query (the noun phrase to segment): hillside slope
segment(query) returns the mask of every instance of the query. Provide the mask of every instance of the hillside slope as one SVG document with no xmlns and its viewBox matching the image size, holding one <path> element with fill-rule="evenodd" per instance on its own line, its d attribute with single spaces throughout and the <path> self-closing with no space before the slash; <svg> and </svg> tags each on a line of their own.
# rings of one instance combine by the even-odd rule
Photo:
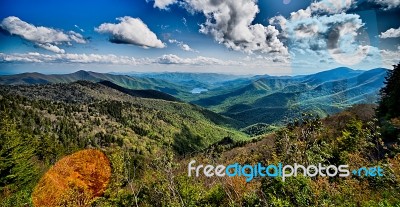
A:
<svg viewBox="0 0 400 207">
<path fill-rule="evenodd" d="M 145 98 L 158 99 L 169 101 L 173 101 L 180 102 L 180 100 L 166 93 L 160 92 L 160 91 L 148 89 L 149 90 L 138 90 L 128 89 L 120 86 L 109 81 L 100 81 L 98 83 L 114 89 L 132 96 L 137 97 Z"/>
<path fill-rule="evenodd" d="M 311 112 L 316 113 L 322 116 L 339 112 L 348 107 L 354 104 L 367 103 L 376 103 L 378 92 L 383 85 L 387 70 L 381 68 L 365 71 L 352 70 L 347 68 L 338 68 L 331 70 L 322 72 L 306 76 L 282 77 L 261 77 L 242 87 L 226 93 L 197 100 L 192 102 L 243 122 L 249 125 L 258 123 L 279 124 L 286 118 L 295 116 L 303 112 Z"/>
<path fill-rule="evenodd" d="M 341 67 L 309 75 L 295 76 L 274 76 L 262 75 L 250 77 L 217 74 L 173 73 L 160 73 L 121 75 L 99 73 L 84 71 L 79 71 L 71 74 L 59 75 L 45 75 L 37 73 L 28 73 L 16 75 L 0 76 L 0 84 L 15 85 L 59 83 L 68 83 L 80 80 L 95 82 L 102 82 L 102 84 L 133 96 L 147 98 L 189 102 L 236 120 L 243 127 L 259 123 L 276 124 L 281 125 L 284 120 L 298 115 L 304 112 L 312 112 L 323 116 L 339 112 L 353 104 L 366 103 L 375 103 L 380 89 L 383 85 L 387 70 L 381 68 L 365 71 Z M 190 92 L 196 87 L 206 90 L 198 94 Z M 215 120 L 219 120 L 218 116 Z"/>
<path fill-rule="evenodd" d="M 191 89 L 176 85 L 172 83 L 161 80 L 158 80 L 150 78 L 146 78 L 134 77 L 123 75 L 116 75 L 104 73 L 100 73 L 88 71 L 81 70 L 74 73 L 68 74 L 62 74 L 48 75 L 37 73 L 26 73 L 14 75 L 10 75 L 0 76 L 0 84 L 5 85 L 25 85 L 36 84 L 59 83 L 69 83 L 81 80 L 95 82 L 105 81 L 109 81 L 122 87 L 130 89 L 151 89 L 156 90 L 174 95 L 178 95 L 180 93 L 188 93 Z"/>
<path fill-rule="evenodd" d="M 124 192 L 120 190 L 126 187 L 127 180 L 137 176 L 141 176 L 145 169 L 154 169 L 161 168 L 171 156 L 187 156 L 192 153 L 196 153 L 225 138 L 236 140 L 250 140 L 248 136 L 234 129 L 240 123 L 207 110 L 203 108 L 185 103 L 133 96 L 101 84 L 84 81 L 69 83 L 8 86 L 0 85 L 0 162 L 1 168 L 0 175 L 0 206 L 21 206 L 32 205 L 32 192 L 40 178 L 48 169 L 64 156 L 85 149 L 98 149 L 105 153 L 112 164 L 112 183 L 107 188 L 106 194 Z M 74 189 L 72 180 L 65 178 L 68 182 L 61 185 Z M 63 202 L 64 197 L 60 197 L 56 202 Z M 78 179 L 79 186 L 85 186 Z M 59 189 L 60 185 L 56 183 L 55 188 Z M 115 203 L 108 206 L 119 206 Z M 77 189 L 81 192 L 86 189 Z"/>
<path fill-rule="evenodd" d="M 27 107 L 44 119 L 58 123 L 65 119 L 76 128 L 86 132 L 78 136 L 87 141 L 101 133 L 108 133 L 116 131 L 112 136 L 126 137 L 130 139 L 140 139 L 140 145 L 158 140 L 159 144 L 166 143 L 172 144 L 179 152 L 184 153 L 203 148 L 227 136 L 231 136 L 235 139 L 245 139 L 244 135 L 232 129 L 234 127 L 239 127 L 241 123 L 196 106 L 181 102 L 144 98 L 132 95 L 130 90 L 120 91 L 102 84 L 82 81 L 66 84 L 57 84 L 9 86 L 0 86 L 0 92 L 4 104 L 10 104 L 20 110 Z"/>
</svg>

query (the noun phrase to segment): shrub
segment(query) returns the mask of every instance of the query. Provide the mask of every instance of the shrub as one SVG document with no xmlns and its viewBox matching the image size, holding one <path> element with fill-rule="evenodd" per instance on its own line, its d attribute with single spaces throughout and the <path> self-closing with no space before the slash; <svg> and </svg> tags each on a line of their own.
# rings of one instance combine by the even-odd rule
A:
<svg viewBox="0 0 400 207">
<path fill-rule="evenodd" d="M 60 205 L 67 206 L 89 206 L 91 199 L 102 195 L 108 184 L 111 174 L 111 168 L 108 158 L 101 152 L 97 150 L 82 150 L 61 159 L 43 176 L 35 188 L 32 194 L 32 199 L 34 206 L 38 207 L 43 206 L 56 206 Z"/>
</svg>

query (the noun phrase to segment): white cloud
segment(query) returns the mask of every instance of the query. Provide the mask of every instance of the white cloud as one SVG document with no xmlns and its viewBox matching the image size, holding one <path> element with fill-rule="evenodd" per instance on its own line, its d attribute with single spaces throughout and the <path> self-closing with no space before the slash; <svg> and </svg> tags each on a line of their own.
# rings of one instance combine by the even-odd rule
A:
<svg viewBox="0 0 400 207">
<path fill-rule="evenodd" d="M 69 34 L 70 39 L 78 43 L 84 44 L 85 42 L 86 44 L 86 41 L 82 35 L 73 31 L 71 31 L 67 34 Z"/>
<path fill-rule="evenodd" d="M 0 53 L 0 63 L 3 62 L 11 62 L 28 63 L 37 63 L 44 62 L 38 58 L 32 58 L 31 55 L 39 55 L 39 53 L 20 54 L 15 54 L 9 55 L 2 53 Z"/>
<path fill-rule="evenodd" d="M 295 20 L 299 20 L 309 18 L 313 16 L 313 14 L 338 14 L 346 11 L 352 7 L 356 1 L 352 0 L 320 0 L 322 1 L 318 1 L 314 2 L 309 6 L 305 9 L 301 9 L 295 12 L 291 12 L 290 20 Z"/>
<path fill-rule="evenodd" d="M 8 31 L 11 35 L 15 35 L 19 36 L 24 39 L 30 41 L 34 43 L 38 46 L 53 52 L 64 53 L 65 51 L 57 46 L 55 46 L 64 43 L 71 44 L 69 43 L 73 41 L 79 43 L 86 43 L 86 41 L 81 34 L 71 31 L 65 34 L 63 31 L 45 27 L 41 26 L 35 26 L 19 19 L 20 18 L 13 16 L 9 16 L 11 17 L 4 18 L 0 24 L 0 27 L 4 30 Z"/>
<path fill-rule="evenodd" d="M 246 56 L 244 59 L 245 63 L 246 61 L 246 66 L 251 65 L 255 66 L 256 65 L 261 66 L 265 66 L 267 63 L 269 67 L 272 63 L 279 63 L 286 64 L 290 63 L 290 57 L 288 56 L 276 55 L 264 56 L 258 55 L 256 56 Z"/>
<path fill-rule="evenodd" d="M 376 47 L 370 46 L 369 51 L 368 57 L 363 60 L 363 62 L 373 63 L 372 64 L 375 68 L 376 66 L 377 65 L 381 65 L 386 68 L 392 68 L 392 66 L 399 63 L 400 51 L 400 50 L 390 50 L 380 49 Z"/>
<path fill-rule="evenodd" d="M 154 0 L 154 8 L 156 8 L 156 7 L 160 9 L 167 9 L 168 6 L 177 2 L 177 0 Z"/>
<path fill-rule="evenodd" d="M 186 27 L 187 25 L 187 21 L 185 17 L 182 17 L 182 22 Z"/>
<path fill-rule="evenodd" d="M 359 63 L 369 54 L 371 46 L 363 45 L 359 45 L 351 51 L 350 52 L 344 51 L 338 48 L 328 50 L 329 53 L 332 58 L 337 62 L 346 65 L 350 66 L 351 65 L 355 65 Z"/>
<path fill-rule="evenodd" d="M 56 53 L 65 53 L 65 50 L 58 47 L 49 43 L 36 43 L 37 46 L 50 51 Z"/>
<path fill-rule="evenodd" d="M 73 54 L 71 53 L 50 55 L 38 53 L 20 53 L 8 54 L 0 53 L 0 63 L 65 63 L 69 63 L 92 64 L 90 63 L 121 65 L 137 65 L 160 64 L 188 65 L 214 65 L 224 65 L 222 66 L 231 65 L 240 65 L 240 62 L 233 61 L 229 61 L 222 60 L 215 58 L 199 56 L 192 58 L 183 58 L 173 54 L 165 54 L 160 57 L 156 58 L 145 58 L 137 59 L 133 57 L 123 56 L 118 56 L 111 54 L 106 55 L 92 54 Z"/>
<path fill-rule="evenodd" d="M 391 50 L 380 50 L 380 53 L 382 57 L 383 63 L 384 66 L 388 68 L 392 68 L 392 66 L 399 63 L 400 51 L 400 50 L 393 51 Z"/>
<path fill-rule="evenodd" d="M 82 32 L 86 32 L 84 30 L 77 25 L 75 25 L 73 26 Z"/>
<path fill-rule="evenodd" d="M 316 59 L 326 59 L 329 57 L 341 64 L 348 65 L 353 65 L 359 63 L 368 53 L 368 40 L 361 44 L 359 40 L 362 36 L 362 28 L 364 25 L 360 16 L 356 14 L 348 14 L 344 13 L 319 15 L 319 14 L 313 14 L 313 10 L 320 10 L 318 9 L 309 7 L 304 10 L 303 9 L 292 13 L 288 19 L 282 16 L 278 16 L 270 19 L 270 24 L 278 25 L 281 30 L 282 36 L 286 38 L 293 58 L 297 57 L 292 54 L 300 54 L 300 59 L 305 55 L 310 55 L 315 56 Z"/>
<path fill-rule="evenodd" d="M 174 39 L 170 39 L 169 41 L 168 39 L 169 43 L 177 44 L 182 50 L 187 51 L 193 52 L 197 52 L 197 51 L 193 49 L 188 45 L 180 41 L 178 41 Z"/>
<path fill-rule="evenodd" d="M 279 21 L 283 30 L 284 35 L 290 40 L 292 44 L 291 46 L 307 49 L 317 50 L 330 49 L 334 49 L 338 47 L 341 40 L 348 40 L 348 44 L 354 42 L 354 37 L 358 35 L 357 31 L 364 25 L 359 15 L 355 14 L 350 14 L 340 13 L 340 14 L 317 16 L 310 17 L 299 20 L 287 19 L 282 18 L 274 21 Z"/>
<path fill-rule="evenodd" d="M 111 35 L 109 41 L 113 43 L 127 44 L 131 44 L 141 46 L 145 48 L 151 47 L 154 48 L 164 48 L 165 44 L 157 38 L 156 34 L 152 32 L 142 20 L 138 18 L 134 18 L 127 16 L 123 17 L 117 18 L 116 19 L 121 22 L 116 24 L 108 23 L 104 23 L 99 26 L 94 30 L 100 33 L 107 33 Z"/>
<path fill-rule="evenodd" d="M 256 14 L 260 12 L 256 0 L 184 0 L 180 1 L 174 0 L 156 0 L 153 6 L 162 9 L 174 3 L 178 3 L 190 12 L 192 13 L 197 12 L 203 13 L 206 17 L 206 21 L 200 25 L 200 32 L 204 34 L 210 34 L 218 43 L 223 44 L 228 48 L 237 51 L 243 51 L 250 54 L 255 52 L 268 53 L 279 53 L 284 55 L 288 54 L 287 49 L 278 37 L 280 34 L 278 30 L 273 26 L 265 26 L 261 24 L 253 24 Z M 183 19 L 183 23 L 186 24 L 186 19 Z"/>
<path fill-rule="evenodd" d="M 206 34 L 211 34 L 217 42 L 222 44 L 231 49 L 239 51 L 244 51 L 250 54 L 254 52 L 269 53 L 279 53 L 284 55 L 288 54 L 287 49 L 279 38 L 281 34 L 274 26 L 264 26 L 260 24 L 254 24 L 252 23 L 259 10 L 256 0 L 227 0 L 223 1 L 219 0 L 185 0 L 181 2 L 189 12 L 202 12 L 206 17 L 206 22 L 200 25 L 201 27 L 200 32 Z M 291 21 L 309 18 L 314 14 L 337 14 L 346 11 L 354 6 L 354 0 L 322 0 L 317 2 L 313 2 L 308 8 L 291 13 Z M 299 30 L 298 36 L 306 35 L 309 33 L 317 32 L 315 26 L 305 28 L 306 34 Z M 283 27 L 285 25 L 279 24 Z M 282 19 L 287 20 L 282 17 Z"/>
<path fill-rule="evenodd" d="M 371 46 L 369 46 L 369 40 L 368 36 L 363 29 L 364 24 L 361 18 L 358 14 L 348 14 L 344 12 L 355 7 L 355 0 L 341 0 L 337 1 L 331 0 L 314 1 L 309 7 L 291 13 L 290 17 L 286 18 L 282 16 L 278 16 L 274 17 L 269 20 L 270 24 L 277 26 L 281 33 L 281 36 L 285 38 L 291 54 L 293 64 L 302 59 L 315 59 L 325 63 L 353 66 L 361 64 L 371 53 Z"/>
<path fill-rule="evenodd" d="M 257 52 L 266 53 L 276 52 L 284 54 L 287 54 L 287 49 L 278 38 L 279 32 L 274 26 L 264 26 L 260 24 L 252 24 L 259 9 L 255 0 L 228 0 L 224 1 L 208 0 L 185 0 L 186 8 L 190 11 L 200 12 L 204 14 L 206 18 L 206 22 L 200 25 L 201 27 L 200 32 L 202 33 L 211 35 L 218 43 L 223 44 L 228 48 L 238 51 L 243 51 L 249 53 Z"/>
<path fill-rule="evenodd" d="M 387 31 L 383 32 L 379 35 L 379 37 L 384 39 L 387 38 L 396 38 L 400 37 L 400 27 L 396 29 L 392 28 L 388 29 Z"/>
<path fill-rule="evenodd" d="M 307 18 L 310 18 L 311 17 L 311 13 L 312 13 L 311 9 L 309 7 L 305 9 L 301 9 L 295 12 L 291 12 L 291 20 L 299 20 Z M 282 17 L 281 15 L 280 17 Z"/>
<path fill-rule="evenodd" d="M 26 53 L 20 54 L 22 53 L 8 54 L 0 53 L 0 62 L 16 62 L 27 63 L 31 62 L 44 63 L 81 63 L 86 64 L 90 63 L 111 64 L 130 65 L 134 65 L 138 64 L 142 60 L 137 60 L 132 57 L 122 56 L 118 56 L 110 54 L 109 55 L 89 54 L 74 54 L 70 53 L 64 54 L 57 54 L 51 55 L 36 53 Z"/>
<path fill-rule="evenodd" d="M 338 53 L 335 54 L 333 51 L 320 51 L 319 56 L 313 56 L 307 55 L 304 59 L 304 57 L 297 59 L 292 60 L 292 64 L 305 70 L 312 68 L 319 70 L 322 68 L 330 68 L 339 67 L 345 65 L 350 66 L 354 69 L 366 69 L 379 67 L 392 68 L 392 65 L 399 63 L 400 50 L 382 50 L 376 47 L 367 45 L 359 45 L 354 52 L 350 54 Z M 321 62 L 321 64 L 317 64 L 313 60 Z M 316 64 L 318 67 L 316 68 Z"/>
<path fill-rule="evenodd" d="M 61 31 L 50 28 L 43 27 L 41 26 L 37 27 L 21 20 L 17 17 L 12 16 L 4 19 L 1 23 L 2 28 L 7 31 L 11 34 L 20 36 L 25 39 L 34 42 L 42 43 L 57 42 L 63 42 L 70 41 L 69 36 Z"/>
<path fill-rule="evenodd" d="M 375 3 L 376 4 L 381 5 L 384 10 L 388 10 L 398 8 L 400 7 L 400 0 L 370 0 L 370 1 Z"/>
<path fill-rule="evenodd" d="M 176 55 L 172 54 L 167 54 L 160 57 L 155 60 L 155 63 L 164 64 L 174 64 L 193 65 L 227 65 L 237 63 L 233 61 L 223 61 L 219 59 L 207 57 L 200 56 L 193 58 L 182 58 Z"/>
<path fill-rule="evenodd" d="M 55 63 L 60 64 L 66 64 L 66 67 L 76 68 L 83 67 L 82 65 L 100 64 L 104 66 L 96 66 L 96 70 L 99 70 L 103 67 L 111 68 L 116 71 L 123 70 L 131 71 L 134 65 L 135 70 L 148 71 L 179 71 L 186 72 L 190 71 L 203 72 L 235 73 L 240 74 L 264 74 L 266 73 L 280 75 L 284 75 L 291 74 L 290 63 L 288 57 L 274 56 L 273 54 L 271 57 L 251 55 L 245 59 L 226 60 L 210 57 L 198 56 L 187 58 L 182 57 L 172 54 L 166 54 L 159 57 L 149 58 L 137 58 L 125 56 L 119 56 L 111 54 L 106 55 L 94 54 L 55 54 L 49 55 L 35 52 L 33 53 L 18 53 L 8 54 L 0 53 L 0 67 L 12 63 L 26 64 L 28 68 L 31 63 L 37 63 L 45 67 L 50 66 Z"/>
<path fill-rule="evenodd" d="M 318 13 L 322 13 L 335 14 L 347 11 L 349 9 L 353 6 L 354 0 L 320 0 L 322 1 L 314 2 L 312 3 L 309 7 L 312 12 Z"/>
</svg>

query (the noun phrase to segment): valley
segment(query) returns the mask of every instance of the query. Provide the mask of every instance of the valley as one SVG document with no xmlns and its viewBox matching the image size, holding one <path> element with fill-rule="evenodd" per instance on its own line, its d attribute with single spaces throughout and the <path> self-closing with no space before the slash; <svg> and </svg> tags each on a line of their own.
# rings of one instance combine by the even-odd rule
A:
<svg viewBox="0 0 400 207">
<path fill-rule="evenodd" d="M 0 206 L 20 206 L 49 202 L 58 206 L 133 206 L 196 206 L 317 206 L 323 202 L 329 206 L 354 204 L 377 206 L 399 202 L 399 192 L 398 188 L 400 159 L 394 139 L 391 135 L 382 136 L 380 132 L 396 134 L 398 115 L 381 128 L 376 118 L 377 102 L 387 71 L 383 69 L 360 71 L 340 68 L 306 76 L 282 77 L 261 76 L 229 78 L 213 74 L 217 81 L 204 78 L 201 87 L 209 90 L 197 94 L 191 93 L 189 85 L 172 83 L 176 75 L 186 77 L 187 74 L 169 74 L 160 81 L 144 74 L 139 77 L 81 71 L 67 75 L 22 74 L 0 77 L 0 143 L 1 170 L 0 185 Z M 291 177 L 284 181 L 278 179 L 256 177 L 250 183 L 243 177 L 187 177 L 187 165 L 192 159 L 199 163 L 221 164 L 228 165 L 234 163 L 254 164 L 259 162 L 266 163 L 323 163 L 328 166 L 349 163 L 354 167 L 375 165 L 382 166 L 386 176 L 379 179 L 353 176 L 339 179 L 324 177 Z M 90 169 L 90 155 L 100 155 L 99 166 Z M 49 192 L 49 189 L 59 189 L 57 182 L 61 182 L 63 189 Z M 176 89 L 175 95 L 164 92 Z M 79 163 L 75 166 L 68 166 L 70 162 Z M 68 171 L 66 179 L 58 173 L 64 174 Z M 100 175 L 101 180 L 91 178 Z M 57 199 L 49 199 L 50 194 Z"/>
<path fill-rule="evenodd" d="M 242 128 L 259 123 L 279 126 L 285 123 L 285 119 L 290 119 L 306 112 L 314 113 L 322 117 L 339 112 L 355 104 L 371 104 L 376 103 L 379 90 L 383 85 L 387 70 L 380 68 L 365 71 L 346 68 L 338 68 L 309 75 L 289 76 L 270 76 L 266 75 L 248 76 L 239 76 L 209 73 L 200 74 L 192 73 L 139 73 L 117 74 L 107 74 L 84 71 L 79 71 L 71 74 L 59 75 L 45 75 L 37 73 L 29 73 L 6 76 L 0 76 L 0 84 L 9 85 L 24 85 L 58 83 L 70 83 L 81 80 L 96 82 L 110 86 L 112 84 L 114 89 L 140 97 L 155 98 L 192 103 L 237 121 Z M 200 90 L 193 94 L 193 90 Z M 134 90 L 129 92 L 125 90 Z"/>
</svg>

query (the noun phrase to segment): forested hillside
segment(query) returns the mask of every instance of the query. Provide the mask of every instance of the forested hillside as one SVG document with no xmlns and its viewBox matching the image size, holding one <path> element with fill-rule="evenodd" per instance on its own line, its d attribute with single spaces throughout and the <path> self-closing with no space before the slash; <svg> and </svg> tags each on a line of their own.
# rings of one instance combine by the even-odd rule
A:
<svg viewBox="0 0 400 207">
<path fill-rule="evenodd" d="M 379 68 L 368 70 L 353 70 L 349 68 L 337 68 L 309 75 L 287 76 L 271 76 L 267 75 L 245 76 L 239 76 L 222 74 L 204 73 L 141 73 L 124 75 L 79 71 L 70 74 L 46 75 L 38 73 L 28 73 L 4 76 L 0 76 L 0 84 L 11 85 L 22 85 L 54 83 L 69 83 L 82 80 L 93 82 L 102 82 L 109 86 L 127 93 L 135 94 L 143 97 L 152 98 L 162 97 L 162 99 L 173 100 L 177 99 L 198 105 L 241 122 L 244 127 L 256 124 L 283 125 L 283 119 L 296 117 L 305 112 L 315 113 L 323 117 L 339 112 L 354 104 L 359 104 L 363 103 L 370 104 L 376 103 L 379 91 L 383 85 L 387 69 Z"/>
<path fill-rule="evenodd" d="M 10 206 L 21 205 L 21 202 L 28 202 L 34 186 L 42 174 L 59 159 L 66 155 L 85 148 L 97 148 L 107 152 L 114 167 L 123 166 L 124 153 L 128 153 L 138 166 L 145 167 L 160 158 L 164 159 L 167 153 L 182 155 L 199 151 L 214 143 L 226 137 L 239 141 L 249 139 L 246 135 L 233 129 L 238 123 L 202 108 L 184 103 L 135 97 L 118 91 L 103 85 L 89 82 L 78 82 L 69 84 L 61 84 L 26 86 L 0 86 L 1 147 L 0 154 L 2 159 L 1 170 L 0 190 L 2 194 L 2 203 Z M 140 159 L 146 160 L 147 164 L 141 163 Z"/>
<path fill-rule="evenodd" d="M 321 116 L 337 113 L 354 104 L 367 103 L 369 104 L 376 103 L 380 89 L 383 85 L 387 70 L 379 68 L 367 71 L 352 70 L 348 68 L 338 68 L 306 76 L 280 77 L 267 76 L 263 77 L 255 77 L 246 84 L 240 83 L 241 87 L 235 88 L 228 90 L 224 87 L 214 89 L 208 92 L 210 94 L 218 93 L 212 96 L 202 95 L 202 97 L 192 102 L 194 103 L 243 122 L 249 125 L 260 123 L 275 124 L 282 124 L 285 118 L 294 118 L 304 112 L 308 112 L 315 113 Z"/>
<path fill-rule="evenodd" d="M 122 87 L 130 89 L 152 89 L 168 93 L 175 96 L 188 94 L 191 89 L 183 86 L 179 86 L 173 83 L 167 82 L 162 80 L 158 80 L 150 78 L 133 77 L 125 75 L 116 75 L 104 73 L 100 73 L 82 70 L 69 74 L 61 74 L 47 75 L 39 73 L 25 73 L 14 75 L 10 75 L 0 76 L 0 84 L 5 85 L 25 85 L 38 84 L 61 83 L 70 83 L 78 81 L 89 81 L 91 82 L 108 81 L 112 82 Z"/>
<path fill-rule="evenodd" d="M 400 165 L 398 123 L 399 115 L 396 110 L 398 73 L 398 65 L 395 72 L 390 72 L 386 80 L 387 87 L 382 88 L 380 105 L 368 104 L 355 105 L 341 112 L 322 119 L 317 114 L 305 113 L 293 119 L 286 119 L 284 127 L 279 128 L 263 124 L 252 125 L 243 129 L 250 137 L 235 129 L 243 127 L 242 123 L 197 106 L 178 101 L 151 98 L 111 85 L 81 81 L 71 83 L 7 86 L 0 86 L 0 167 L 0 206 L 45 206 L 50 203 L 55 206 L 396 206 L 400 205 Z M 385 176 L 378 177 L 353 176 L 345 177 L 307 177 L 300 175 L 283 180 L 279 178 L 257 177 L 247 183 L 245 177 L 188 177 L 188 163 L 192 160 L 204 164 L 255 164 L 259 162 L 266 164 L 281 162 L 287 164 L 300 163 L 306 165 L 320 163 L 324 165 L 336 165 L 347 164 L 353 168 L 381 166 Z M 94 149 L 94 151 L 81 151 L 85 149 Z M 91 162 L 89 156 L 97 160 Z"/>
</svg>

